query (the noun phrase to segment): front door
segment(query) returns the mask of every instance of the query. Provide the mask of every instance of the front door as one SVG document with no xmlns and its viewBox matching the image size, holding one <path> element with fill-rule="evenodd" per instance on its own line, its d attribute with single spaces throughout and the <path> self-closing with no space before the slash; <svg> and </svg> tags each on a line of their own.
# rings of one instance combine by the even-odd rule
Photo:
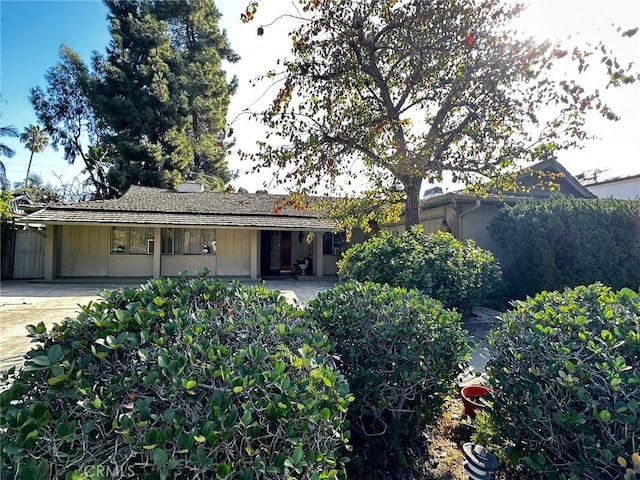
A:
<svg viewBox="0 0 640 480">
<path fill-rule="evenodd" d="M 287 231 L 262 231 L 261 236 L 261 276 L 273 276 L 290 273 L 292 269 L 291 258 L 291 250 L 292 246 L 291 239 L 291 232 Z"/>
<path fill-rule="evenodd" d="M 290 273 L 292 269 L 291 264 L 291 234 L 290 230 L 285 232 L 280 232 L 280 260 L 281 258 L 280 271 L 283 272 Z"/>
</svg>

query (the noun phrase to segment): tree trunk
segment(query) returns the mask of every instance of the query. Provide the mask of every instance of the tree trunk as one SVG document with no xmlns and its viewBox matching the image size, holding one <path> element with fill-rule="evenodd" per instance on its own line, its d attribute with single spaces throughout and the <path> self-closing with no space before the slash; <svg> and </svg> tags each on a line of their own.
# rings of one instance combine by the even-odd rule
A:
<svg viewBox="0 0 640 480">
<path fill-rule="evenodd" d="M 26 188 L 29 177 L 30 171 L 30 170 L 34 153 L 35 152 L 31 151 L 27 170 L 24 182 L 24 185 Z"/>
<path fill-rule="evenodd" d="M 402 181 L 406 195 L 405 212 L 405 229 L 407 230 L 411 227 L 420 223 L 419 212 L 420 214 L 420 204 L 419 206 L 420 190 L 422 182 L 421 177 L 408 177 Z"/>
</svg>

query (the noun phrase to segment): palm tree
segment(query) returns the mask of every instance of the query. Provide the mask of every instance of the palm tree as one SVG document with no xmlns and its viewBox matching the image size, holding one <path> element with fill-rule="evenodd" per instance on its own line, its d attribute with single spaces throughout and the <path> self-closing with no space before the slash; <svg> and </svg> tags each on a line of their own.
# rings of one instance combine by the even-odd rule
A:
<svg viewBox="0 0 640 480">
<path fill-rule="evenodd" d="M 0 161 L 0 189 L 3 190 L 10 188 L 10 183 L 6 175 L 6 169 L 2 161 Z M 12 126 L 5 126 L 7 127 L 0 126 L 0 136 L 15 137 L 19 136 L 18 132 L 16 128 Z M 13 157 L 15 155 L 15 151 L 3 143 L 0 143 L 0 156 L 5 156 L 9 158 Z"/>
<path fill-rule="evenodd" d="M 20 140 L 31 153 L 25 179 L 25 185 L 29 178 L 30 170 L 34 153 L 41 153 L 49 145 L 49 138 L 44 129 L 38 125 L 31 124 L 27 127 L 25 127 L 24 131 L 20 136 Z"/>
</svg>

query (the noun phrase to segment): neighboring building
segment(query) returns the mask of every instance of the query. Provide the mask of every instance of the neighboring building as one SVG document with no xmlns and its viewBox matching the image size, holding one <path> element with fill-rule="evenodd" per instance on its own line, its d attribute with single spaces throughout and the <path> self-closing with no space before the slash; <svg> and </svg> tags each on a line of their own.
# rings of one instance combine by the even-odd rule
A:
<svg viewBox="0 0 640 480">
<path fill-rule="evenodd" d="M 452 192 L 439 195 L 433 195 L 421 201 L 420 220 L 427 234 L 441 230 L 450 232 L 460 240 L 473 239 L 478 246 L 492 251 L 498 255 L 497 245 L 492 241 L 487 230 L 487 226 L 493 218 L 505 204 L 514 204 L 518 199 L 527 198 L 535 198 L 544 199 L 550 196 L 550 190 L 534 187 L 540 182 L 539 178 L 528 175 L 519 178 L 520 183 L 525 186 L 531 187 L 531 191 L 527 193 L 504 194 L 500 196 L 489 196 L 485 198 L 456 192 Z M 531 170 L 549 173 L 558 176 L 553 181 L 560 186 L 555 193 L 580 198 L 592 199 L 596 196 L 583 186 L 559 163 L 553 160 L 548 160 L 532 166 Z M 395 230 L 400 231 L 404 230 L 403 221 L 390 227 Z"/>
<path fill-rule="evenodd" d="M 176 190 L 132 186 L 122 197 L 112 200 L 90 201 L 71 204 L 50 204 L 21 219 L 21 223 L 37 223 L 46 225 L 46 241 L 44 251 L 44 278 L 77 277 L 149 277 L 174 276 L 184 271 L 193 274 L 207 268 L 212 276 L 248 277 L 253 278 L 295 273 L 296 264 L 308 257 L 306 274 L 318 276 L 337 274 L 336 261 L 344 245 L 342 236 L 331 233 L 336 225 L 331 221 L 320 218 L 318 211 L 313 209 L 299 210 L 282 204 L 283 196 L 260 194 L 230 194 L 204 191 L 200 184 L 184 183 Z M 316 235 L 311 244 L 306 241 L 309 233 Z"/>
<path fill-rule="evenodd" d="M 618 199 L 623 199 L 627 200 L 640 199 L 640 174 L 628 176 L 609 178 L 605 180 L 594 180 L 583 183 L 585 187 L 599 198 L 607 198 L 612 197 Z"/>
</svg>

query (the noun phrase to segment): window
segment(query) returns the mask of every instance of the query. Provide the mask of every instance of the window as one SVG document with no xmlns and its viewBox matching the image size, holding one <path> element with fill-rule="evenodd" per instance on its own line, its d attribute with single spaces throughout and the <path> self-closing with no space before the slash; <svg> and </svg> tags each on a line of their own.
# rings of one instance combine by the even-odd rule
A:
<svg viewBox="0 0 640 480">
<path fill-rule="evenodd" d="M 331 255 L 338 256 L 344 252 L 347 246 L 346 243 L 346 237 L 344 232 L 340 232 L 336 233 L 326 232 L 323 236 L 323 254 L 327 255 Z"/>
<path fill-rule="evenodd" d="M 153 228 L 127 227 L 112 227 L 111 244 L 111 254 L 148 254 L 148 240 L 152 240 L 154 236 Z"/>
<path fill-rule="evenodd" d="M 162 254 L 215 254 L 216 250 L 216 229 L 208 229 L 170 228 L 168 229 L 162 229 L 161 240 L 162 250 Z"/>
</svg>

